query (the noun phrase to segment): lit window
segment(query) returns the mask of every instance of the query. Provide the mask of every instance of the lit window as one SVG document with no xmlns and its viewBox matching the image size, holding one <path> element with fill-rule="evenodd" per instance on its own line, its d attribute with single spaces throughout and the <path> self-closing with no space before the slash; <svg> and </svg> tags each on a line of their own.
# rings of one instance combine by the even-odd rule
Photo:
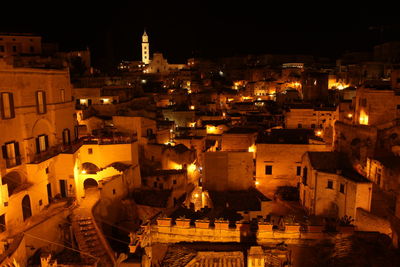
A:
<svg viewBox="0 0 400 267">
<path fill-rule="evenodd" d="M 13 94 L 11 93 L 1 93 L 0 101 L 1 103 L 1 115 L 3 119 L 7 119 L 14 118 L 15 116 L 14 107 Z"/>
<path fill-rule="evenodd" d="M 2 146 L 3 158 L 5 159 L 6 163 L 6 167 L 9 168 L 16 166 L 21 164 L 21 161 L 19 149 L 19 144 L 20 143 L 12 141 L 14 142 L 9 142 Z"/>
<path fill-rule="evenodd" d="M 38 154 L 47 150 L 49 146 L 48 140 L 48 136 L 46 135 L 41 135 L 36 138 L 36 150 Z"/>
<path fill-rule="evenodd" d="M 46 95 L 44 91 L 37 91 L 36 93 L 36 97 L 37 113 L 40 114 L 45 114 L 46 112 Z"/>
</svg>

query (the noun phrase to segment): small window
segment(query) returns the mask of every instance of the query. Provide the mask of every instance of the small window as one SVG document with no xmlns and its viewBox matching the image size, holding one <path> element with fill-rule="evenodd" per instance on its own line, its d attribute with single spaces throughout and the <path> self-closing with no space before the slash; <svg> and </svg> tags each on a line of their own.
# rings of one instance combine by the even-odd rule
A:
<svg viewBox="0 0 400 267">
<path fill-rule="evenodd" d="M 70 130 L 68 129 L 64 129 L 62 133 L 63 143 L 63 145 L 69 145 L 71 144 L 70 135 Z"/>
<path fill-rule="evenodd" d="M 93 149 L 92 148 L 88 148 L 88 154 L 93 154 Z"/>
<path fill-rule="evenodd" d="M 15 117 L 14 106 L 13 94 L 12 93 L 4 92 L 5 93 L 1 93 L 0 97 L 1 111 L 1 115 L 2 119 L 10 119 Z"/>
<path fill-rule="evenodd" d="M 36 91 L 36 99 L 37 113 L 40 114 L 45 114 L 46 112 L 46 93 L 43 91 Z"/>
<path fill-rule="evenodd" d="M 45 169 L 45 173 L 48 174 L 49 172 L 49 168 L 47 166 Z"/>
<path fill-rule="evenodd" d="M 4 52 L 5 50 L 4 51 L 4 46 L 0 46 L 0 52 Z"/>
<path fill-rule="evenodd" d="M 265 174 L 267 175 L 271 175 L 272 173 L 272 166 L 270 165 L 266 165 L 265 168 Z"/>
<path fill-rule="evenodd" d="M 177 182 L 174 178 L 173 183 L 175 186 L 177 183 Z"/>
<path fill-rule="evenodd" d="M 345 189 L 345 185 L 341 183 L 340 186 L 340 191 L 339 189 L 340 193 L 343 193 L 344 195 Z"/>
<path fill-rule="evenodd" d="M 2 146 L 3 159 L 4 158 L 6 162 L 6 167 L 9 168 L 16 166 L 21 164 L 21 160 L 19 148 L 19 144 L 20 143 L 12 141 L 14 142 L 9 142 Z"/>
<path fill-rule="evenodd" d="M 327 184 L 327 188 L 329 189 L 333 189 L 333 181 L 332 180 L 328 180 Z"/>
<path fill-rule="evenodd" d="M 299 176 L 301 175 L 301 166 L 297 166 L 296 171 L 296 175 Z"/>
<path fill-rule="evenodd" d="M 39 200 L 39 206 L 42 206 L 43 204 L 42 200 Z"/>
<path fill-rule="evenodd" d="M 47 150 L 49 146 L 48 136 L 46 135 L 39 135 L 36 139 L 36 150 L 38 154 L 42 152 L 47 151 Z"/>
<path fill-rule="evenodd" d="M 17 52 L 17 47 L 16 46 L 12 46 L 12 50 L 14 53 Z"/>
<path fill-rule="evenodd" d="M 298 124 L 298 128 L 302 128 L 302 124 Z"/>
<path fill-rule="evenodd" d="M 114 188 L 112 191 L 113 195 L 117 194 L 116 193 L 116 190 Z"/>
<path fill-rule="evenodd" d="M 65 102 L 65 90 L 64 89 L 60 89 L 60 98 L 61 102 Z"/>
</svg>

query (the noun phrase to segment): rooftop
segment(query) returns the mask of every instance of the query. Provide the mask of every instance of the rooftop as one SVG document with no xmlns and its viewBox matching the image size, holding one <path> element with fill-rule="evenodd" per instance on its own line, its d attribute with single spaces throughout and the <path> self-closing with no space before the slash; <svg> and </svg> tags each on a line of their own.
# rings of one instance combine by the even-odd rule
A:
<svg viewBox="0 0 400 267">
<path fill-rule="evenodd" d="M 355 171 L 352 167 L 348 158 L 344 153 L 336 152 L 307 152 L 311 164 L 313 168 L 319 171 L 336 174 L 339 172 L 340 175 L 353 181 L 359 183 L 371 182 Z"/>
<path fill-rule="evenodd" d="M 314 132 L 312 130 L 308 129 L 272 129 L 271 132 L 267 132 L 267 133 L 263 135 L 258 137 L 257 143 L 276 144 L 309 144 L 309 139 L 314 136 Z"/>
</svg>

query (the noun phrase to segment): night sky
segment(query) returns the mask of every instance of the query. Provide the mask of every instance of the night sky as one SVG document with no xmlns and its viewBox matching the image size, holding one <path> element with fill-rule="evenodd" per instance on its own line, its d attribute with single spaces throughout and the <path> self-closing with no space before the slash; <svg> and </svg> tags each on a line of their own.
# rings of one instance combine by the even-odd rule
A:
<svg viewBox="0 0 400 267">
<path fill-rule="evenodd" d="M 307 1 L 297 1 L 296 4 L 285 1 L 274 5 L 271 1 L 240 1 L 241 4 L 231 2 L 217 4 L 206 1 L 172 1 L 164 1 L 160 3 L 148 1 L 120 1 L 92 2 L 54 1 L 50 4 L 32 0 L 30 4 L 20 3 L 2 5 L 2 14 L 0 18 L 0 31 L 33 32 L 43 35 L 45 41 L 54 41 L 59 43 L 62 50 L 82 49 L 89 45 L 92 52 L 94 64 L 102 64 L 105 60 L 112 59 L 116 62 L 122 59 L 133 60 L 141 60 L 141 36 L 145 27 L 149 35 L 151 52 L 163 52 L 171 63 L 185 62 L 187 58 L 194 56 L 212 57 L 238 55 L 252 53 L 300 53 L 336 57 L 345 51 L 368 50 L 381 41 L 400 40 L 400 21 L 397 9 L 387 4 L 383 6 L 383 1 L 369 4 L 365 1 L 359 6 L 348 2 L 320 1 L 321 5 L 298 3 Z M 383 33 L 377 27 L 383 28 Z"/>
</svg>

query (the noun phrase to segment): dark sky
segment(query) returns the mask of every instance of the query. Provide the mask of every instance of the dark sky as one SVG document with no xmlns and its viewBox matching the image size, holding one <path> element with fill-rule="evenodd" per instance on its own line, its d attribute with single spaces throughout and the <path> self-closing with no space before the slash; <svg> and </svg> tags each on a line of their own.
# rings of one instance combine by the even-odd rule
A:
<svg viewBox="0 0 400 267">
<path fill-rule="evenodd" d="M 198 0 L 153 2 L 149 1 L 100 1 L 92 2 L 83 0 L 79 2 L 58 0 L 48 3 L 36 1 L 30 3 L 1 4 L 0 31 L 34 32 L 43 35 L 46 40 L 59 42 L 62 50 L 76 49 L 90 46 L 95 62 L 100 63 L 109 58 L 134 60 L 139 60 L 141 56 L 141 35 L 145 27 L 149 35 L 151 51 L 163 52 L 170 62 L 184 61 L 193 55 L 210 57 L 252 53 L 304 53 L 328 56 L 336 56 L 347 50 L 367 50 L 380 41 L 400 39 L 400 22 L 398 10 L 383 1 L 367 4 L 365 0 L 362 5 L 350 4 L 350 0 L 346 2 L 328 1 L 320 1 L 320 5 L 297 0 L 295 4 L 288 1 L 251 1 L 239 0 L 240 3 L 217 1 L 212 2 Z M 371 29 L 370 26 L 384 26 L 383 36 L 378 29 Z"/>
</svg>

